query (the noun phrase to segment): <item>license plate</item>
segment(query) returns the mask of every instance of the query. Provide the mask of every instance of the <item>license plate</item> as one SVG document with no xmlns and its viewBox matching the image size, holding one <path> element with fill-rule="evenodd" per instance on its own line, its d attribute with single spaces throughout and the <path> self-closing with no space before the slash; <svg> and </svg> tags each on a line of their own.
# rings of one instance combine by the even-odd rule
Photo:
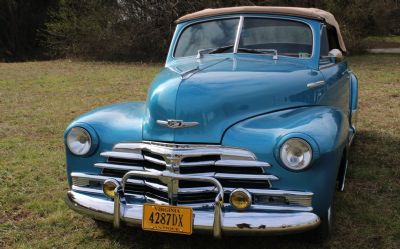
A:
<svg viewBox="0 0 400 249">
<path fill-rule="evenodd" d="M 143 209 L 142 229 L 147 230 L 163 232 L 170 233 L 187 234 L 188 235 L 192 234 L 192 225 L 193 219 L 192 208 L 188 207 L 180 207 L 164 205 L 148 204 L 144 204 Z"/>
</svg>

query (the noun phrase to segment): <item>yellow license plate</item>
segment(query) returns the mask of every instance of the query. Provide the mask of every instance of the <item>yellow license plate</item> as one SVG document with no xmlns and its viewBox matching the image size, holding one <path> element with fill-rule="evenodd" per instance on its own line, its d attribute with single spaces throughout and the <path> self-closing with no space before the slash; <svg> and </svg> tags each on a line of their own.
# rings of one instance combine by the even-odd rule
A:
<svg viewBox="0 0 400 249">
<path fill-rule="evenodd" d="M 181 207 L 164 205 L 148 204 L 144 204 L 143 209 L 142 229 L 147 230 L 163 232 L 172 233 L 185 234 L 189 235 L 192 234 L 192 229 L 193 215 L 192 208 L 188 207 Z"/>
</svg>

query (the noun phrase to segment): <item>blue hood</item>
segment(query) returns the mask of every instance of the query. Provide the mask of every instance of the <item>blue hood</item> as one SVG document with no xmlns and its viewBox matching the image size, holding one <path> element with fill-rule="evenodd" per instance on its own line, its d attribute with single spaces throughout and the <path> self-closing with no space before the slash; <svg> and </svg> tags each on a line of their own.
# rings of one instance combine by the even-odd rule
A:
<svg viewBox="0 0 400 249">
<path fill-rule="evenodd" d="M 320 73 L 301 64 L 297 64 L 281 60 L 259 59 L 234 57 L 226 58 L 208 59 L 185 61 L 166 68 L 157 76 L 149 90 L 143 127 L 143 139 L 148 140 L 199 143 L 220 143 L 226 129 L 238 122 L 262 114 L 284 109 L 317 104 L 320 93 L 307 88 L 307 83 L 319 81 L 323 79 Z M 199 125 L 188 128 L 172 129 L 158 125 L 155 120 L 166 120 L 175 119 L 189 122 L 196 121 Z"/>
</svg>

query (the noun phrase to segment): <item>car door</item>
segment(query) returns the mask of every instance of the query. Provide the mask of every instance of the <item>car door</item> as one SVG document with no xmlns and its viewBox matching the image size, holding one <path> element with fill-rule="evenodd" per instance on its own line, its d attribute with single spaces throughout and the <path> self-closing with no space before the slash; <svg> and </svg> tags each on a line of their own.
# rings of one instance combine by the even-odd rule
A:
<svg viewBox="0 0 400 249">
<path fill-rule="evenodd" d="M 343 58 L 342 60 L 335 60 L 329 53 L 334 49 L 340 50 L 335 28 L 324 24 L 321 27 L 320 65 L 319 68 L 324 78 L 324 85 L 326 93 L 320 103 L 324 105 L 333 106 L 339 108 L 349 117 L 350 113 L 350 74 L 347 61 Z"/>
</svg>

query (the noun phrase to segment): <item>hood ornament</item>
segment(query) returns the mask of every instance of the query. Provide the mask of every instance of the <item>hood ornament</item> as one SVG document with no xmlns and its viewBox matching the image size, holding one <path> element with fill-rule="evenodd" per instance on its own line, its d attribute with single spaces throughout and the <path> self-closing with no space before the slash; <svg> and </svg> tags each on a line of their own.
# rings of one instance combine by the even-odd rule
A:
<svg viewBox="0 0 400 249">
<path fill-rule="evenodd" d="M 176 129 L 177 128 L 185 128 L 197 126 L 200 123 L 196 122 L 184 122 L 183 120 L 179 120 L 169 119 L 167 120 L 158 120 L 156 121 L 158 125 L 164 126 L 170 128 Z"/>
</svg>

